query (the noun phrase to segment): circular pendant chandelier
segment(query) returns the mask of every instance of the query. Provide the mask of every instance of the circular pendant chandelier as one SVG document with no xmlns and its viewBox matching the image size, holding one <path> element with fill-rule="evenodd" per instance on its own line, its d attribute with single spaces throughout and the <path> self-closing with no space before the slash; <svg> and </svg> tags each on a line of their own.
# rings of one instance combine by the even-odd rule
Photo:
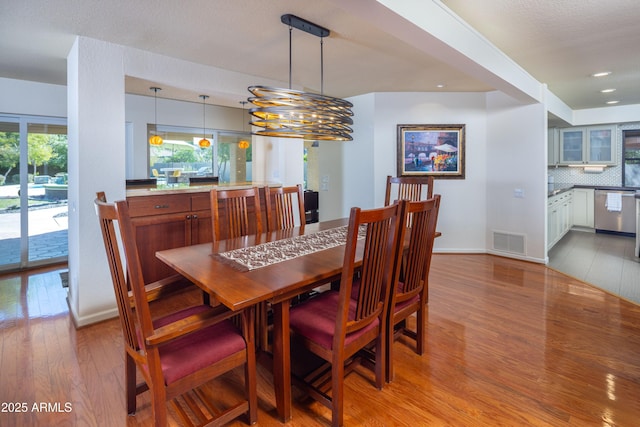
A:
<svg viewBox="0 0 640 427">
<path fill-rule="evenodd" d="M 253 133 L 257 135 L 277 137 L 300 138 L 311 140 L 321 140 L 350 141 L 353 121 L 352 104 L 344 99 L 323 95 L 323 38 L 330 34 L 329 30 L 291 14 L 281 15 L 281 21 L 289 26 L 289 89 L 277 88 L 257 85 L 247 88 L 254 96 L 247 99 L 256 107 L 249 109 L 250 113 L 254 118 L 251 125 L 262 129 Z M 310 93 L 291 89 L 291 34 L 294 27 L 321 38 L 321 94 Z"/>
</svg>

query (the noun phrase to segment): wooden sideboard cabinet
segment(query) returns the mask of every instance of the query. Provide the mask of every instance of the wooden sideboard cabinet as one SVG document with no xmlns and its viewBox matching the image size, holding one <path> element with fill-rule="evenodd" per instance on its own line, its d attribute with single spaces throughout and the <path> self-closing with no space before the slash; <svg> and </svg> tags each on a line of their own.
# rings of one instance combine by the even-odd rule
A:
<svg viewBox="0 0 640 427">
<path fill-rule="evenodd" d="M 213 241 L 212 219 L 209 189 L 196 192 L 176 192 L 160 194 L 133 196 L 127 197 L 133 224 L 135 228 L 137 245 L 143 271 L 143 276 L 146 283 L 161 279 L 177 273 L 172 269 L 156 258 L 156 252 L 162 250 L 209 242 Z M 264 190 L 260 189 L 262 221 L 266 228 L 266 216 L 264 200 Z M 250 231 L 254 232 L 255 224 L 250 224 Z M 249 210 L 253 211 L 253 206 L 249 205 Z"/>
<path fill-rule="evenodd" d="M 144 276 L 146 282 L 155 281 L 176 273 L 154 256 L 157 251 L 212 241 L 211 212 L 208 192 L 135 197 L 128 198 L 129 207 L 136 233 L 136 238 Z"/>
</svg>

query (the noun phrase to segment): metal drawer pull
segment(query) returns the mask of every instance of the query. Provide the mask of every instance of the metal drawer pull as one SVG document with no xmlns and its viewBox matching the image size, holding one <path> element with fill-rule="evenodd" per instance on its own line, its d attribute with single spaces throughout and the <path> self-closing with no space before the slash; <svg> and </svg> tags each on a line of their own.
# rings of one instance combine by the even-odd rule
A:
<svg viewBox="0 0 640 427">
<path fill-rule="evenodd" d="M 155 205 L 155 209 L 165 209 L 170 207 L 171 206 L 164 204 L 166 205 Z"/>
</svg>

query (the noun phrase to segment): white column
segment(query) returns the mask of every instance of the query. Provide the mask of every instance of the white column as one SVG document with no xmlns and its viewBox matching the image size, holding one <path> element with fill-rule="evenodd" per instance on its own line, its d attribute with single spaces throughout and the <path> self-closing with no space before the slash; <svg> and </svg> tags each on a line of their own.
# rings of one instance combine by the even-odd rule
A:
<svg viewBox="0 0 640 427">
<path fill-rule="evenodd" d="M 304 144 L 302 139 L 288 138 L 272 138 L 268 137 L 254 136 L 252 145 L 254 150 L 253 155 L 253 180 L 260 182 L 274 182 L 281 183 L 286 186 L 291 185 L 302 184 L 304 180 Z"/>
<path fill-rule="evenodd" d="M 105 191 L 109 200 L 125 199 L 125 109 L 123 57 L 122 47 L 100 41 L 79 37 L 75 42 L 67 58 L 68 132 L 69 200 L 69 306 L 76 325 L 81 326 L 114 316 L 116 312 L 115 299 L 99 225 L 93 203 L 97 191 Z"/>
</svg>

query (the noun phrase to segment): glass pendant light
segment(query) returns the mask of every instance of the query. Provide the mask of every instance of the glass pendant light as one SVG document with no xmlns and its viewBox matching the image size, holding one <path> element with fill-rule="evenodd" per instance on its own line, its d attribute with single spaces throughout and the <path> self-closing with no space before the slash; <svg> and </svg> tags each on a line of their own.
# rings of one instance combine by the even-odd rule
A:
<svg viewBox="0 0 640 427">
<path fill-rule="evenodd" d="M 162 89 L 159 87 L 152 87 L 149 89 L 154 91 L 154 109 L 155 125 L 154 134 L 149 139 L 149 144 L 151 145 L 158 146 L 162 145 L 163 141 L 162 137 L 157 134 L 157 92 Z"/>
<path fill-rule="evenodd" d="M 246 149 L 248 148 L 250 144 L 247 140 L 243 138 L 238 143 L 239 148 L 242 149 Z M 245 131 L 245 125 L 244 118 L 245 116 L 244 111 L 244 107 L 246 103 L 247 105 L 247 101 L 239 101 L 242 105 L 242 116 L 243 134 Z"/>
<path fill-rule="evenodd" d="M 206 95 L 199 95 L 200 98 L 202 98 L 203 108 L 203 137 L 198 143 L 198 145 L 202 148 L 207 148 L 211 146 L 211 144 L 210 140 L 206 138 L 205 121 L 205 116 L 206 118 L 205 111 L 206 106 L 205 104 L 205 100 L 210 97 Z"/>
</svg>

